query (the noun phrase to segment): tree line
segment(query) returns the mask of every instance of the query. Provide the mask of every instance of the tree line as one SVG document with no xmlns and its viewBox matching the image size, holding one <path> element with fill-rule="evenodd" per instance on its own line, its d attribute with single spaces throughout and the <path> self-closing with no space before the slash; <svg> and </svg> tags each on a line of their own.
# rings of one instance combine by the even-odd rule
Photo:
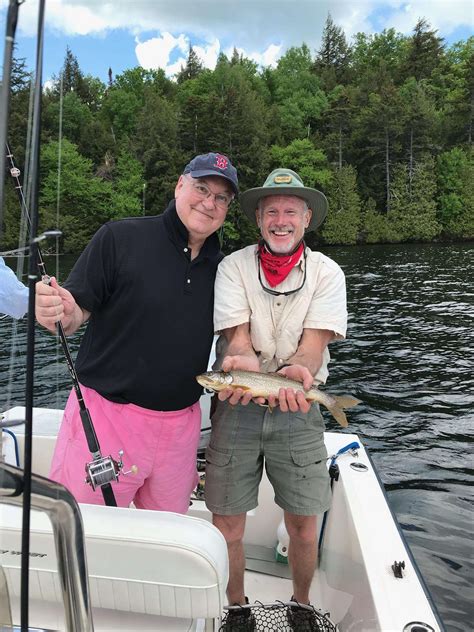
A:
<svg viewBox="0 0 474 632">
<path fill-rule="evenodd" d="M 217 151 L 227 154 L 238 168 L 241 190 L 261 185 L 270 170 L 281 165 L 299 171 L 306 185 L 319 188 L 328 196 L 330 212 L 319 234 L 308 236 L 309 245 L 372 243 L 471 239 L 474 235 L 472 132 L 474 93 L 474 36 L 448 47 L 424 19 L 420 19 L 408 37 L 389 29 L 377 34 L 359 33 L 349 45 L 343 30 L 328 15 L 320 49 L 312 53 L 306 44 L 288 49 L 275 66 L 262 69 L 235 50 L 230 59 L 221 53 L 214 71 L 205 68 L 191 46 L 185 66 L 171 81 L 162 70 L 129 69 L 114 77 L 110 68 L 108 84 L 82 72 L 73 53 L 67 49 L 63 66 L 43 94 L 40 199 L 40 225 L 41 229 L 56 227 L 58 206 L 63 252 L 79 253 L 99 226 L 110 219 L 162 212 L 172 196 L 175 184 L 185 164 L 196 154 Z M 14 60 L 9 142 L 19 168 L 24 164 L 31 77 L 23 59 Z M 237 199 L 229 211 L 222 234 L 224 251 L 229 252 L 255 240 L 255 229 L 241 213 Z M 13 188 L 7 188 L 3 247 L 14 247 L 18 238 L 20 212 Z"/>
</svg>

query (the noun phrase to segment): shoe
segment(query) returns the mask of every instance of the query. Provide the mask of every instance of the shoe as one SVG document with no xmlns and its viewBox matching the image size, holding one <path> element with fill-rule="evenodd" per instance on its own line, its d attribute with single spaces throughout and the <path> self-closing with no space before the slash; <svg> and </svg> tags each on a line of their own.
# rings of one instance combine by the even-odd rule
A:
<svg viewBox="0 0 474 632">
<path fill-rule="evenodd" d="M 254 615 L 250 608 L 236 607 L 235 609 L 227 610 L 224 620 L 219 632 L 254 632 L 256 624 Z M 233 606 L 240 606 L 240 604 L 233 604 Z M 246 597 L 246 602 L 248 605 L 248 600 Z"/>
<path fill-rule="evenodd" d="M 320 632 L 323 628 L 320 627 L 316 613 L 314 609 L 311 605 L 297 605 L 293 606 L 288 606 L 287 611 L 287 619 L 291 629 L 295 632 Z M 294 601 L 293 597 L 290 601 Z"/>
</svg>

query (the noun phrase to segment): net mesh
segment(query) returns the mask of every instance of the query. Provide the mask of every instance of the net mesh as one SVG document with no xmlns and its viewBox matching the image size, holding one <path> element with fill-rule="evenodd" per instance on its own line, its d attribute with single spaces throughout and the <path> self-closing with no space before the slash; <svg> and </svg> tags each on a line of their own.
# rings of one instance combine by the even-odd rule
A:
<svg viewBox="0 0 474 632">
<path fill-rule="evenodd" d="M 312 632 L 316 631 L 327 632 L 337 632 L 337 628 L 329 617 L 329 613 L 324 613 L 310 605 L 301 605 L 293 601 L 284 603 L 279 601 L 271 604 L 264 604 L 257 602 L 251 605 L 229 608 L 224 615 L 219 632 Z"/>
</svg>

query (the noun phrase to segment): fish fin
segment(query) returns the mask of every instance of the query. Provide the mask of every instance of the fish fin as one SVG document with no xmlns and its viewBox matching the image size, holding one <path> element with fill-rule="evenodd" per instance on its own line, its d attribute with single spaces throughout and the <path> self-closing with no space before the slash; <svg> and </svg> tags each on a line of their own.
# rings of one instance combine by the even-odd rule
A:
<svg viewBox="0 0 474 632">
<path fill-rule="evenodd" d="M 343 409 L 336 404 L 336 405 L 329 407 L 328 408 L 328 409 L 331 413 L 333 416 L 342 427 L 348 427 L 348 421 Z"/>
<path fill-rule="evenodd" d="M 336 402 L 337 406 L 341 408 L 341 409 L 345 409 L 350 408 L 362 403 L 360 400 L 350 395 L 334 395 L 333 397 Z"/>
<path fill-rule="evenodd" d="M 272 413 L 274 408 L 267 403 L 258 403 L 257 405 L 261 407 L 269 408 L 268 409 L 271 414 Z"/>
<path fill-rule="evenodd" d="M 236 384 L 232 383 L 234 384 L 229 385 L 233 390 L 240 389 L 243 391 L 250 391 L 251 389 L 250 387 L 237 384 Z"/>
</svg>

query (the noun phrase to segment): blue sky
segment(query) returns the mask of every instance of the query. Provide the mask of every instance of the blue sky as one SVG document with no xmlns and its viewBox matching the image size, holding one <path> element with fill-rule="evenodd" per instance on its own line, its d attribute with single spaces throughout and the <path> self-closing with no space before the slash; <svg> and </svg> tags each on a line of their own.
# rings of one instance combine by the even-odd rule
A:
<svg viewBox="0 0 474 632">
<path fill-rule="evenodd" d="M 147 68 L 164 68 L 169 77 L 176 73 L 186 58 L 189 45 L 193 46 L 207 67 L 213 68 L 220 51 L 229 54 L 234 47 L 262 65 L 273 65 L 288 47 L 306 42 L 313 52 L 318 49 L 328 11 L 335 23 L 343 28 L 349 40 L 356 32 L 374 33 L 390 27 L 409 35 L 419 17 L 425 17 L 449 44 L 468 37 L 473 33 L 473 0 L 415 0 L 411 2 L 392 0 L 200 0 L 47 0 L 43 81 L 59 73 L 67 45 L 76 57 L 83 72 L 107 81 L 109 66 L 115 75 L 137 65 Z M 21 5 L 17 36 L 17 56 L 25 57 L 30 68 L 34 65 L 37 0 L 27 0 Z M 0 0 L 0 49 L 2 61 L 7 0 Z"/>
</svg>

